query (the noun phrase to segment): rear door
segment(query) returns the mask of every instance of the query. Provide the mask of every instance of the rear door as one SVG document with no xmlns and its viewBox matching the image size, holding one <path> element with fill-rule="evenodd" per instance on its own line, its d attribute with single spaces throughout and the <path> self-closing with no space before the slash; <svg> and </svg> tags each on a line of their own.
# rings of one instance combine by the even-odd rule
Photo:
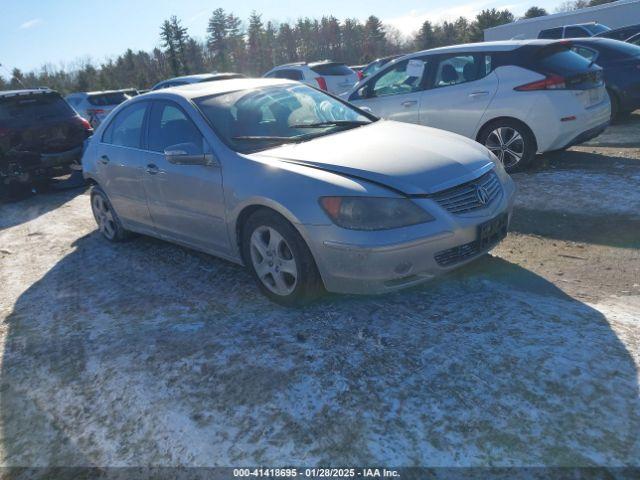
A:
<svg viewBox="0 0 640 480">
<path fill-rule="evenodd" d="M 182 108 L 174 101 L 154 101 L 149 118 L 147 149 L 143 184 L 152 218 L 157 232 L 166 237 L 203 249 L 225 253 L 229 251 L 229 240 L 226 228 L 222 175 L 220 165 L 177 165 L 166 160 L 164 150 L 179 144 L 192 144 L 195 149 L 192 153 L 211 153 L 210 148 L 200 131 Z"/>
<path fill-rule="evenodd" d="M 152 229 L 153 225 L 150 216 L 142 181 L 146 153 L 143 148 L 143 127 L 150 103 L 145 101 L 131 104 L 119 112 L 112 120 L 104 132 L 98 147 L 96 163 L 99 182 L 107 195 L 123 223 L 131 228 L 144 231 Z"/>
<path fill-rule="evenodd" d="M 327 91 L 336 95 L 349 91 L 359 80 L 356 72 L 344 64 L 340 63 L 324 63 L 310 67 L 315 73 L 323 77 L 327 85 Z"/>
<path fill-rule="evenodd" d="M 420 124 L 450 131 L 472 138 L 475 134 L 477 128 L 482 117 L 498 88 L 498 80 L 491 68 L 491 56 L 480 53 L 455 53 L 438 57 L 434 64 L 434 75 L 430 83 L 430 88 L 422 91 L 420 101 Z"/>
<path fill-rule="evenodd" d="M 349 100 L 357 106 L 368 107 L 374 114 L 383 118 L 410 123 L 419 123 L 420 117 L 420 103 L 429 70 L 429 61 L 426 57 L 404 60 L 385 68 L 377 74 L 359 90 Z"/>
</svg>

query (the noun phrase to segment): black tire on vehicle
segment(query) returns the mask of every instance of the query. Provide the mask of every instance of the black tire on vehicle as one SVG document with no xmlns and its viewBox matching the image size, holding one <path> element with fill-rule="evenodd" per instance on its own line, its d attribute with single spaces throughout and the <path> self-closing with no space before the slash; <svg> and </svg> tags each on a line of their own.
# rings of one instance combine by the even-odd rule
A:
<svg viewBox="0 0 640 480">
<path fill-rule="evenodd" d="M 620 117 L 620 102 L 618 97 L 616 93 L 611 90 L 612 89 L 607 88 L 607 93 L 609 97 L 611 106 L 611 116 L 610 118 L 613 123 L 616 119 Z"/>
<path fill-rule="evenodd" d="M 107 196 L 99 186 L 96 185 L 92 187 L 90 195 L 92 211 L 100 232 L 105 238 L 111 242 L 120 242 L 130 237 L 131 233 L 127 230 L 123 228 L 121 223 Z"/>
<path fill-rule="evenodd" d="M 478 142 L 484 145 L 496 155 L 502 162 L 507 172 L 512 172 L 521 171 L 530 166 L 536 155 L 537 149 L 537 145 L 535 137 L 531 131 L 526 125 L 519 121 L 512 119 L 504 118 L 506 119 L 498 119 L 488 123 L 482 128 L 478 136 Z"/>
<path fill-rule="evenodd" d="M 254 276 L 259 288 L 270 300 L 285 306 L 298 306 L 309 302 L 321 295 L 324 291 L 323 283 L 312 255 L 305 241 L 292 224 L 275 211 L 264 208 L 252 213 L 241 228 L 241 246 L 244 263 Z"/>
</svg>

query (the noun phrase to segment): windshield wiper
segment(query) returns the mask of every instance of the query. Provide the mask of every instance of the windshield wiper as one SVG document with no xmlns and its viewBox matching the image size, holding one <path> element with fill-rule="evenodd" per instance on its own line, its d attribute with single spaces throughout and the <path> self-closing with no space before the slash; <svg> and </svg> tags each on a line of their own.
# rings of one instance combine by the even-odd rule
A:
<svg viewBox="0 0 640 480">
<path fill-rule="evenodd" d="M 289 125 L 290 128 L 319 128 L 331 126 L 359 126 L 366 125 L 372 123 L 371 121 L 345 120 L 337 120 L 333 121 L 326 121 L 314 123 L 305 123 L 299 124 Z"/>
</svg>

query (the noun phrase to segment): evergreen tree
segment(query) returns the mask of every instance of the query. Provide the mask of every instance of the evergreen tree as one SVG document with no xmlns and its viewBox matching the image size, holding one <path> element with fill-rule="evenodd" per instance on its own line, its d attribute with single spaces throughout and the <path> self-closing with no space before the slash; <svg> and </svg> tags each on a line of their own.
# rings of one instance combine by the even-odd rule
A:
<svg viewBox="0 0 640 480">
<path fill-rule="evenodd" d="M 264 30 L 261 15 L 254 11 L 250 14 L 247 36 L 248 69 L 253 74 L 261 75 L 264 71 L 265 64 L 265 60 L 263 57 L 263 47 L 262 42 L 264 38 Z"/>
<path fill-rule="evenodd" d="M 548 15 L 547 11 L 543 8 L 535 6 L 531 6 L 525 13 L 523 17 L 524 19 L 539 17 Z"/>
</svg>

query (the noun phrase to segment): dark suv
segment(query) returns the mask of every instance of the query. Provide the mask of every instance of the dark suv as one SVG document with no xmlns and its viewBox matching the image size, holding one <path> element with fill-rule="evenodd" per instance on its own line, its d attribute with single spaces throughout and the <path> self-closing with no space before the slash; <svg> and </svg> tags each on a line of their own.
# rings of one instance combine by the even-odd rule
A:
<svg viewBox="0 0 640 480">
<path fill-rule="evenodd" d="M 27 90 L 0 91 L 0 189 L 12 183 L 34 183 L 71 172 L 73 164 L 79 167 L 84 140 L 94 133 L 89 123 L 78 115 L 57 92 L 49 89 L 29 89 Z"/>
</svg>

